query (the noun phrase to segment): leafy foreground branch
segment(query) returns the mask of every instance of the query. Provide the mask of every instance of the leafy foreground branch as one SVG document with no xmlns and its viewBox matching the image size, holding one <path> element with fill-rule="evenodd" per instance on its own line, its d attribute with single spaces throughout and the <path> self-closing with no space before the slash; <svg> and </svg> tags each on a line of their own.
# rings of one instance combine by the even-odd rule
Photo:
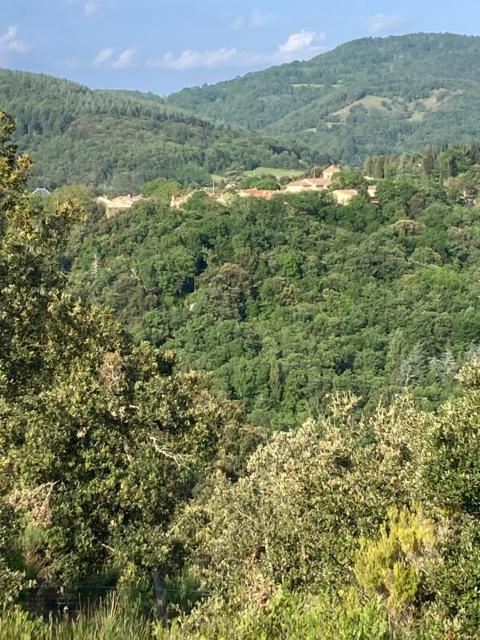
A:
<svg viewBox="0 0 480 640">
<path fill-rule="evenodd" d="M 465 393 L 436 412 L 421 412 L 407 396 L 360 418 L 353 395 L 334 398 L 328 415 L 288 433 L 278 432 L 260 444 L 257 430 L 245 422 L 240 408 L 211 394 L 208 376 L 194 372 L 176 373 L 174 355 L 141 343 L 135 347 L 106 313 L 68 296 L 60 261 L 69 230 L 82 214 L 72 201 L 36 212 L 28 203 L 24 189 L 30 165 L 9 142 L 13 127 L 7 115 L 0 114 L 0 586 L 3 603 L 0 638 L 53 639 L 240 639 L 465 639 L 479 636 L 480 606 L 480 469 L 478 465 L 480 426 L 480 364 L 474 360 L 459 372 Z M 75 614 L 69 614 L 68 593 L 95 583 L 116 593 L 101 599 L 88 598 Z M 65 609 L 53 611 L 49 603 L 65 597 Z M 27 594 L 36 593 L 36 607 L 31 607 Z"/>
</svg>

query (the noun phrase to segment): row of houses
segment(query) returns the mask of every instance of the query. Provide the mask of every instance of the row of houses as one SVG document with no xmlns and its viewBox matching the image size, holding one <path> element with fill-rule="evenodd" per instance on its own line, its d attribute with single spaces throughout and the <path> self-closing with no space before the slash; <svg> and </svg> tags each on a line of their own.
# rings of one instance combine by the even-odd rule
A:
<svg viewBox="0 0 480 640">
<path fill-rule="evenodd" d="M 291 194 L 311 191 L 315 191 L 319 192 L 328 190 L 336 173 L 342 170 L 340 166 L 332 165 L 322 172 L 322 177 L 307 178 L 291 181 L 281 190 L 269 190 L 254 188 L 246 189 L 242 189 L 231 192 L 222 193 L 211 189 L 202 190 L 213 199 L 222 204 L 228 204 L 229 199 L 236 195 L 242 198 L 257 198 L 269 201 L 276 196 L 283 193 Z M 173 208 L 180 208 L 190 199 L 194 192 L 182 196 L 172 197 L 170 205 Z M 349 196 L 346 189 L 332 192 L 338 196 L 339 203 Z"/>
<path fill-rule="evenodd" d="M 282 193 L 299 193 L 311 191 L 315 191 L 319 192 L 328 190 L 326 189 L 314 189 L 310 188 L 304 189 L 297 189 L 293 190 L 287 188 L 283 191 L 270 191 L 255 189 L 243 190 L 237 193 L 241 197 L 251 197 L 260 198 L 268 201 Z M 346 206 L 346 205 L 350 204 L 353 198 L 359 195 L 359 191 L 356 189 L 337 189 L 329 192 L 337 204 Z M 368 187 L 368 193 L 373 203 L 378 203 L 376 196 L 376 185 L 372 185 Z"/>
<path fill-rule="evenodd" d="M 304 178 L 293 181 L 287 184 L 281 193 L 289 193 L 289 194 L 309 192 L 324 192 L 330 190 L 331 195 L 338 204 L 347 205 L 351 202 L 353 198 L 359 195 L 358 189 L 337 189 L 331 190 L 331 188 L 335 175 L 343 169 L 337 165 L 331 165 L 322 172 L 322 177 Z M 267 200 L 271 200 L 274 196 L 279 194 L 279 191 L 271 191 L 255 189 L 251 189 L 238 192 L 241 197 L 255 197 Z M 376 185 L 369 185 L 368 192 L 370 197 L 374 203 L 378 202 L 376 199 Z"/>
<path fill-rule="evenodd" d="M 107 217 L 110 217 L 118 213 L 131 209 L 135 203 L 139 202 L 144 199 L 142 195 L 134 195 L 128 194 L 115 197 L 110 199 L 105 196 L 97 197 L 95 201 L 105 207 Z M 49 197 L 51 193 L 48 189 L 41 187 L 34 190 L 31 195 L 36 197 L 45 198 Z"/>
<path fill-rule="evenodd" d="M 243 189 L 230 193 L 217 192 L 213 189 L 204 189 L 203 192 L 222 204 L 226 204 L 233 194 L 243 198 L 260 198 L 268 201 L 282 193 L 289 194 L 308 192 L 323 192 L 330 190 L 331 195 L 338 204 L 348 205 L 354 197 L 359 194 L 358 189 L 337 189 L 331 190 L 332 183 L 335 175 L 343 169 L 337 165 L 332 165 L 323 170 L 321 177 L 303 178 L 289 182 L 283 190 Z M 107 217 L 129 210 L 137 203 L 145 198 L 141 195 L 134 195 L 128 194 L 110 198 L 103 196 L 97 198 L 96 202 L 105 207 Z M 195 192 L 172 198 L 170 206 L 174 208 L 180 208 L 185 205 Z M 376 203 L 376 185 L 369 185 L 368 192 L 372 201 Z M 38 188 L 32 194 L 44 197 L 51 195 L 49 191 L 43 188 Z"/>
</svg>

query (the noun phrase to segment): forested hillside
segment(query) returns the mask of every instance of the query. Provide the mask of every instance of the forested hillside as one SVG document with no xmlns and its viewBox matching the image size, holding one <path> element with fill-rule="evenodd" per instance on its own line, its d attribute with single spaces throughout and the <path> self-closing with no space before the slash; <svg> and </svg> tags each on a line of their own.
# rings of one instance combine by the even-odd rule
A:
<svg viewBox="0 0 480 640">
<path fill-rule="evenodd" d="M 299 163 L 299 153 L 275 143 L 274 139 L 240 131 L 229 126 L 217 126 L 194 115 L 183 113 L 176 107 L 169 107 L 160 97 L 134 92 L 94 91 L 83 86 L 48 76 L 0 69 L 0 105 L 15 116 L 17 123 L 16 141 L 20 149 L 28 151 L 35 161 L 32 184 L 52 189 L 65 184 L 82 183 L 99 192 L 122 193 L 137 191 L 144 182 L 161 176 L 178 180 L 185 185 L 194 182 L 211 184 L 210 174 L 267 166 L 296 168 Z"/>
<path fill-rule="evenodd" d="M 367 164 L 372 173 L 378 174 L 378 205 L 361 195 L 345 207 L 334 204 L 328 194 L 279 195 L 270 202 L 238 198 L 225 207 L 198 193 L 180 210 L 171 210 L 149 199 L 125 214 L 108 219 L 98 213 L 78 232 L 70 249 L 73 290 L 90 301 L 108 305 L 137 340 L 143 338 L 176 351 L 185 366 L 213 371 L 217 389 L 244 403 L 254 423 L 284 429 L 325 411 L 330 393 L 348 391 L 358 394 L 366 411 L 408 387 L 428 407 L 434 407 L 458 388 L 454 376 L 463 362 L 470 360 L 480 347 L 480 307 L 476 274 L 479 268 L 480 227 L 477 209 L 472 204 L 480 186 L 478 174 L 479 148 L 452 146 L 438 154 L 431 150 L 424 155 L 371 159 Z"/>
<path fill-rule="evenodd" d="M 317 154 L 328 155 L 342 162 L 359 164 L 367 155 L 419 150 L 429 144 L 439 145 L 453 140 L 467 141 L 480 136 L 479 98 L 480 94 L 480 38 L 443 34 L 415 34 L 397 37 L 364 39 L 348 43 L 306 62 L 294 62 L 214 85 L 184 90 L 168 98 L 168 103 L 233 124 L 275 135 L 285 141 L 294 139 L 312 147 Z"/>
</svg>

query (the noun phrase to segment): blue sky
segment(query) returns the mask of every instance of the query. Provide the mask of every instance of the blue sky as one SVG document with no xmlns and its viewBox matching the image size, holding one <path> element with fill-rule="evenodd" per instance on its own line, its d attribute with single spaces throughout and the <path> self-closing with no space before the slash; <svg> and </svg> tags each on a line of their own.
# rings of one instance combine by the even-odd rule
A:
<svg viewBox="0 0 480 640">
<path fill-rule="evenodd" d="M 0 66 L 42 72 L 71 79 L 94 87 L 139 89 L 164 95 L 184 87 L 231 78 L 249 71 L 297 59 L 308 59 L 343 42 L 365 36 L 397 34 L 421 31 L 475 34 L 480 33 L 480 4 L 471 0 L 404 0 L 400 2 L 368 0 L 241 0 L 16 0 L 1 0 L 0 23 Z"/>
</svg>

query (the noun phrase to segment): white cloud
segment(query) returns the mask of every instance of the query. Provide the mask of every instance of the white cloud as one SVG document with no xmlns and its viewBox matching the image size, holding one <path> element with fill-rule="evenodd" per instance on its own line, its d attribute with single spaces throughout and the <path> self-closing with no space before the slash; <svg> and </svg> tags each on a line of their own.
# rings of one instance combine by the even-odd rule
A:
<svg viewBox="0 0 480 640">
<path fill-rule="evenodd" d="M 228 65 L 235 62 L 241 52 L 235 49 L 222 48 L 217 50 L 207 51 L 202 52 L 194 50 L 186 50 L 177 55 L 172 52 L 166 54 L 158 61 L 154 62 L 149 66 L 160 66 L 171 69 L 182 70 L 200 68 L 216 68 Z"/>
<path fill-rule="evenodd" d="M 107 66 L 113 69 L 127 69 L 136 66 L 137 51 L 133 48 L 126 49 L 117 54 L 113 48 L 103 48 L 98 52 L 93 61 L 94 66 Z"/>
<path fill-rule="evenodd" d="M 397 16 L 389 16 L 383 13 L 380 13 L 375 15 L 371 16 L 367 19 L 367 25 L 369 32 L 373 34 L 386 32 L 396 28 L 402 23 L 402 19 Z"/>
<path fill-rule="evenodd" d="M 281 44 L 273 55 L 271 61 L 274 63 L 285 63 L 297 60 L 305 60 L 310 59 L 324 52 L 329 48 L 322 44 L 325 40 L 326 34 L 307 30 L 303 30 L 289 36 L 285 43 Z"/>
<path fill-rule="evenodd" d="M 11 56 L 24 54 L 29 51 L 28 45 L 20 38 L 19 34 L 18 27 L 14 25 L 9 27 L 6 32 L 0 35 L 0 63 L 6 63 Z"/>
<path fill-rule="evenodd" d="M 288 58 L 294 58 L 298 55 L 302 56 L 306 54 L 308 55 L 313 50 L 320 49 L 319 43 L 325 39 L 325 34 L 321 34 L 311 31 L 303 30 L 301 31 L 290 35 L 285 43 L 279 46 L 278 51 L 279 55 Z"/>
<path fill-rule="evenodd" d="M 202 68 L 210 69 L 224 67 L 233 67 L 258 66 L 283 63 L 301 59 L 309 59 L 323 52 L 328 48 L 320 44 L 325 40 L 325 34 L 304 30 L 297 33 L 291 34 L 287 40 L 272 52 L 261 52 L 247 51 L 225 47 L 214 50 L 201 51 L 195 50 L 186 50 L 178 54 L 170 52 L 157 59 L 147 60 L 147 67 L 158 67 L 176 70 L 186 70 Z"/>
<path fill-rule="evenodd" d="M 107 63 L 111 60 L 114 54 L 114 49 L 109 48 L 105 48 L 100 50 L 94 60 L 94 64 L 97 66 L 106 64 Z"/>
<path fill-rule="evenodd" d="M 132 48 L 125 50 L 119 54 L 115 61 L 113 62 L 112 67 L 115 69 L 124 69 L 129 68 L 133 66 L 136 54 L 136 50 Z"/>
</svg>

